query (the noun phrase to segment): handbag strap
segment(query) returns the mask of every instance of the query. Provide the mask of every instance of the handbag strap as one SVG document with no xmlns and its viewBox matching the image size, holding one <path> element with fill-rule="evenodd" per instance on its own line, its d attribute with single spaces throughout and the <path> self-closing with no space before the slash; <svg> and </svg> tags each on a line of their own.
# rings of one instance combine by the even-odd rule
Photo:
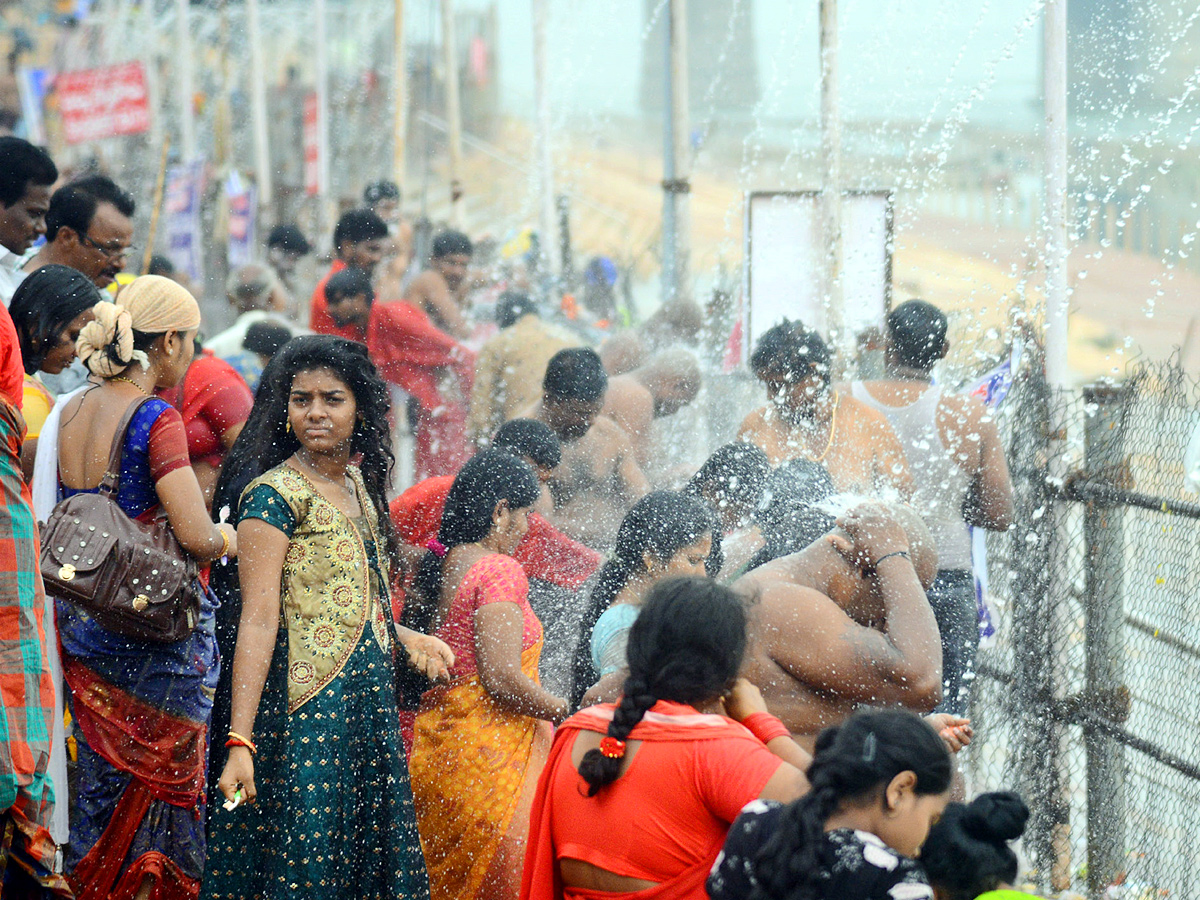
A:
<svg viewBox="0 0 1200 900">
<path fill-rule="evenodd" d="M 128 407 L 119 423 L 115 433 L 109 459 L 105 473 L 99 487 L 100 492 L 109 495 L 116 495 L 119 487 L 119 482 L 124 445 L 131 422 L 138 410 L 153 397 L 146 397 L 133 401 Z"/>
</svg>

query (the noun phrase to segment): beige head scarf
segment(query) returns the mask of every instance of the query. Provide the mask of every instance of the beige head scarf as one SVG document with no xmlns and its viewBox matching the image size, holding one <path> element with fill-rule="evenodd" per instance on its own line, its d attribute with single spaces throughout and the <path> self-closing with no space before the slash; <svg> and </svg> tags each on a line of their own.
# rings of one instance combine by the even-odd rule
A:
<svg viewBox="0 0 1200 900">
<path fill-rule="evenodd" d="M 148 367 L 150 361 L 143 351 L 134 349 L 134 332 L 157 334 L 171 331 L 184 332 L 198 328 L 201 320 L 199 307 L 193 296 L 177 282 L 163 276 L 145 275 L 135 279 L 121 290 L 116 303 L 103 301 L 92 307 L 96 318 L 87 324 L 80 333 L 76 345 L 78 357 L 93 374 L 108 378 L 118 375 L 135 362 Z"/>
</svg>

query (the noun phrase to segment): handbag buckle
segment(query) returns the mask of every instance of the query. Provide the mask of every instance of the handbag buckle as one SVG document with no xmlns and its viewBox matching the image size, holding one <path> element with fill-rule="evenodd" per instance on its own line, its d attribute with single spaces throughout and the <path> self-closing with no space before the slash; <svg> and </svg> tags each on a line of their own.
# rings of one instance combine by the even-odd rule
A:
<svg viewBox="0 0 1200 900">
<path fill-rule="evenodd" d="M 65 564 L 59 569 L 58 576 L 62 581 L 69 582 L 76 576 L 76 567 L 71 564 Z"/>
<path fill-rule="evenodd" d="M 132 600 L 132 605 L 135 611 L 140 612 L 144 611 L 149 604 L 149 598 L 143 594 L 139 594 Z"/>
</svg>

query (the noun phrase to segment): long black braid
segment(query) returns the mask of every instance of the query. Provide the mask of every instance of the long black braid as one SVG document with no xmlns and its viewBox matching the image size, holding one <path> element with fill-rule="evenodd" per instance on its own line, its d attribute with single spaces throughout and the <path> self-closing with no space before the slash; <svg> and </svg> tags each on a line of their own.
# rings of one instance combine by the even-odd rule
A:
<svg viewBox="0 0 1200 900">
<path fill-rule="evenodd" d="M 627 653 L 630 673 L 606 734 L 624 742 L 649 710 L 660 700 L 696 705 L 714 701 L 732 686 L 740 669 L 746 646 L 747 613 L 741 600 L 733 591 L 706 578 L 684 577 L 666 579 L 653 586 L 630 632 Z M 577 770 L 589 786 L 587 795 L 592 796 L 619 777 L 623 760 L 605 756 L 596 748 L 586 752 Z"/>
</svg>

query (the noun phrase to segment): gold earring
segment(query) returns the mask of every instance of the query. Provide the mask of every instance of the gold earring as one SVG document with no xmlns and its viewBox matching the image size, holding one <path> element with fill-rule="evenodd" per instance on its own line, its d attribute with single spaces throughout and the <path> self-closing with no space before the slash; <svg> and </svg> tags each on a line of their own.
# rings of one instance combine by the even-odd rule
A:
<svg viewBox="0 0 1200 900">
<path fill-rule="evenodd" d="M 290 422 L 290 418 L 285 419 L 285 432 L 291 433 L 292 427 Z"/>
</svg>

